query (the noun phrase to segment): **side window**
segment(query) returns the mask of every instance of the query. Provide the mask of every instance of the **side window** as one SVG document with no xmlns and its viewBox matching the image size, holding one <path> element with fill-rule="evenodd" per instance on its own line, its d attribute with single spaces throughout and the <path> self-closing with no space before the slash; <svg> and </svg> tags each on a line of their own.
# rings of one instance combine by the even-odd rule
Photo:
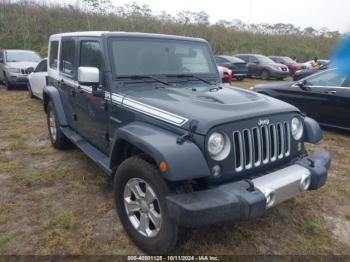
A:
<svg viewBox="0 0 350 262">
<path fill-rule="evenodd" d="M 249 62 L 249 57 L 245 56 L 236 56 L 241 59 L 247 63 Z"/>
<path fill-rule="evenodd" d="M 335 87 L 341 87 L 343 84 L 346 78 L 340 75 L 335 71 L 337 70 L 331 70 L 333 71 L 328 71 L 311 77 L 307 79 L 307 84 L 311 86 L 316 86 Z"/>
<path fill-rule="evenodd" d="M 51 41 L 50 44 L 49 65 L 49 67 L 53 69 L 57 69 L 58 61 L 58 41 Z"/>
<path fill-rule="evenodd" d="M 40 62 L 37 66 L 34 72 L 47 72 L 47 60 L 44 60 Z"/>
<path fill-rule="evenodd" d="M 68 40 L 62 40 L 61 47 L 60 69 L 61 72 L 71 77 L 73 77 L 75 72 L 74 70 L 76 53 L 75 50 L 75 41 L 74 39 L 70 39 Z"/>
<path fill-rule="evenodd" d="M 259 62 L 257 58 L 253 56 L 250 56 L 249 62 L 252 63 L 258 63 Z"/>
<path fill-rule="evenodd" d="M 101 70 L 102 68 L 102 59 L 101 48 L 99 42 L 95 41 L 88 40 L 86 41 L 82 41 L 80 47 L 80 57 L 79 66 L 90 67 L 96 67 Z"/>
<path fill-rule="evenodd" d="M 223 63 L 228 62 L 223 58 L 215 56 L 217 57 L 215 57 L 216 63 Z"/>
</svg>

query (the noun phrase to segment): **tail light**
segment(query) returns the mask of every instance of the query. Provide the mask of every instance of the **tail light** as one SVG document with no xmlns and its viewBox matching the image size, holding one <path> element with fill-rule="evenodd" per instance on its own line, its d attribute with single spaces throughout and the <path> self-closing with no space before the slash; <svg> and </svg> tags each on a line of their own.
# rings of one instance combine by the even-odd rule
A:
<svg viewBox="0 0 350 262">
<path fill-rule="evenodd" d="M 231 84 L 232 82 L 232 75 L 227 72 L 225 72 L 223 73 L 224 79 L 224 83 L 228 83 Z"/>
</svg>

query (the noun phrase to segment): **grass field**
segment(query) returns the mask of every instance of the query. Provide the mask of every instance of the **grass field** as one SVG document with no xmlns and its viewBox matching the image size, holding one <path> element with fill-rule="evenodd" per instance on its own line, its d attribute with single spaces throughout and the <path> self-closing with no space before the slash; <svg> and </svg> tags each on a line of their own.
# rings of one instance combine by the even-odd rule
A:
<svg viewBox="0 0 350 262">
<path fill-rule="evenodd" d="M 27 254 L 36 255 L 57 254 L 61 255 L 72 254 L 78 255 L 85 254 L 103 255 L 108 254 L 141 254 L 126 235 L 115 213 L 111 183 L 94 163 L 78 150 L 57 151 L 51 146 L 48 136 L 45 117 L 40 100 L 30 99 L 24 90 L 7 91 L 1 86 L 0 94 L 0 254 Z M 319 190 L 300 195 L 268 211 L 266 215 L 254 221 L 238 222 L 195 229 L 187 242 L 173 253 L 180 254 L 345 254 L 350 254 L 350 135 L 332 131 L 326 131 L 324 140 L 319 146 L 326 148 L 332 153 L 333 161 L 326 186 Z M 236 84 L 242 87 L 249 87 L 262 81 L 249 80 Z M 309 150 L 313 150 L 314 146 L 308 146 Z"/>
</svg>

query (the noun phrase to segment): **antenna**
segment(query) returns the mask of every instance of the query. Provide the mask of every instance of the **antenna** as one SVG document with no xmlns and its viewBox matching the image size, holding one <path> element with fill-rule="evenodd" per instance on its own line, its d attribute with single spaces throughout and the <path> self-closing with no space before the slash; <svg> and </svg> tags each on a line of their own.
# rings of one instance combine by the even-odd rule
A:
<svg viewBox="0 0 350 262">
<path fill-rule="evenodd" d="M 249 26 L 251 22 L 252 5 L 252 0 L 249 0 L 249 9 L 248 22 Z"/>
</svg>

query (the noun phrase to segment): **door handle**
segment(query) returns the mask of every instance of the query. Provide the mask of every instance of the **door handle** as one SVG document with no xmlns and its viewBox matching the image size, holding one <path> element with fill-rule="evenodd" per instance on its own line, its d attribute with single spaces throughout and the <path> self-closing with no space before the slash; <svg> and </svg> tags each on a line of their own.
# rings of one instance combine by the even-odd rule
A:
<svg viewBox="0 0 350 262">
<path fill-rule="evenodd" d="M 329 94 L 335 94 L 338 92 L 334 90 L 330 90 L 332 91 L 327 91 L 324 93 Z"/>
</svg>

